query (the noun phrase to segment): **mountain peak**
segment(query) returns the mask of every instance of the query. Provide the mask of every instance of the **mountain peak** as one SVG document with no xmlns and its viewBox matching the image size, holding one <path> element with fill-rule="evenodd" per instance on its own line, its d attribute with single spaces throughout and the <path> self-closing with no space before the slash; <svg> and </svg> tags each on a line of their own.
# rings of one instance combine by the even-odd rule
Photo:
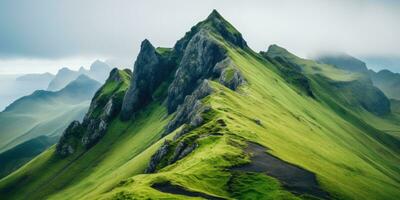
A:
<svg viewBox="0 0 400 200">
<path fill-rule="evenodd" d="M 213 10 L 208 17 L 204 20 L 198 23 L 194 26 L 186 33 L 184 37 L 177 42 L 174 47 L 174 50 L 178 52 L 178 53 L 182 53 L 186 46 L 193 37 L 199 32 L 203 30 L 208 30 L 206 31 L 212 32 L 216 35 L 220 36 L 219 38 L 224 40 L 229 43 L 240 48 L 244 48 L 247 47 L 247 43 L 243 38 L 240 32 L 226 20 L 215 10 Z"/>
<path fill-rule="evenodd" d="M 219 12 L 215 9 L 214 8 L 212 12 L 211 12 L 207 18 L 208 20 L 216 18 L 225 20 Z"/>
</svg>

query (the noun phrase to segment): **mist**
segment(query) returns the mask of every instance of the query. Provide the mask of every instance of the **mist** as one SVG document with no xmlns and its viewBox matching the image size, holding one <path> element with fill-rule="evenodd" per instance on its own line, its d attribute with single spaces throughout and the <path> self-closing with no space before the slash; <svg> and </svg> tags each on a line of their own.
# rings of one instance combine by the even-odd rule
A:
<svg viewBox="0 0 400 200">
<path fill-rule="evenodd" d="M 389 66 L 392 70 L 400 71 L 400 25 L 400 2 L 388 0 L 384 1 L 370 0 L 337 1 L 319 0 L 293 1 L 286 0 L 280 1 L 250 1 L 234 2 L 226 0 L 185 1 L 181 0 L 163 1 L 93 1 L 61 1 L 42 0 L 40 1 L 1 1 L 0 6 L 0 68 L 0 73 L 7 73 L 48 71 L 53 72 L 62 67 L 64 61 L 73 68 L 77 68 L 97 58 L 103 59 L 124 60 L 122 67 L 131 67 L 139 50 L 140 42 L 146 38 L 156 46 L 172 47 L 177 40 L 196 23 L 206 18 L 212 9 L 216 9 L 241 32 L 251 48 L 256 51 L 265 50 L 272 44 L 277 44 L 302 57 L 309 57 L 320 52 L 342 52 L 365 59 L 391 57 L 395 66 Z M 36 62 L 22 62 L 26 60 L 33 60 Z M 377 69 L 380 65 L 370 65 Z M 21 63 L 17 67 L 15 63 Z"/>
</svg>

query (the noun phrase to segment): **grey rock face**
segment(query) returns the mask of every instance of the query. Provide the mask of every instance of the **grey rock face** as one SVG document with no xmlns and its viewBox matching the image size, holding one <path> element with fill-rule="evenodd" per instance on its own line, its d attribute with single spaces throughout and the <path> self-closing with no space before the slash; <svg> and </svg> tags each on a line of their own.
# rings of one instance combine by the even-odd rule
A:
<svg viewBox="0 0 400 200">
<path fill-rule="evenodd" d="M 236 90 L 238 86 L 239 86 L 245 83 L 245 80 L 243 76 L 236 66 L 234 64 L 230 58 L 227 58 L 216 64 L 213 70 L 215 74 L 217 74 L 219 77 L 218 81 L 222 84 L 229 88 L 233 90 Z"/>
<path fill-rule="evenodd" d="M 147 168 L 146 167 L 145 173 L 152 173 L 156 171 L 157 166 L 162 159 L 167 155 L 170 147 L 171 146 L 169 141 L 165 140 L 163 144 L 156 152 L 153 156 L 152 156 Z"/>
<path fill-rule="evenodd" d="M 131 85 L 124 98 L 123 103 L 121 114 L 122 119 L 126 120 L 132 117 L 134 114 L 136 112 L 152 101 L 152 95 L 158 87 L 163 81 L 167 79 L 172 70 L 173 65 L 169 63 L 169 60 L 158 54 L 156 50 L 148 40 L 144 40 L 141 45 L 141 49 L 134 66 L 133 79 L 132 77 Z"/>
<path fill-rule="evenodd" d="M 169 164 L 172 164 L 188 155 L 189 154 L 198 146 L 197 143 L 188 144 L 184 141 L 180 141 L 182 142 L 179 142 L 175 149 L 174 153 L 170 160 L 169 159 Z"/>
<path fill-rule="evenodd" d="M 200 86 L 190 95 L 186 96 L 184 101 L 178 108 L 174 118 L 169 122 L 165 130 L 165 134 L 169 133 L 177 128 L 183 124 L 187 123 L 194 127 L 200 125 L 203 121 L 201 114 L 209 109 L 206 105 L 205 107 L 200 100 L 205 97 L 212 93 L 213 90 L 209 84 L 208 80 L 204 80 Z"/>
<path fill-rule="evenodd" d="M 241 48 L 247 47 L 247 43 L 243 38 L 240 32 L 239 32 L 231 25 L 215 10 L 207 17 L 207 19 L 197 24 L 196 26 L 192 27 L 190 31 L 186 33 L 184 37 L 175 44 L 174 49 L 179 56 L 183 55 L 184 52 L 188 45 L 190 41 L 196 34 L 202 30 L 206 29 L 207 30 L 211 30 L 221 35 L 224 39 L 232 44 Z"/>
<path fill-rule="evenodd" d="M 63 134 L 57 145 L 57 154 L 62 156 L 66 156 L 74 153 L 78 145 L 82 146 L 88 149 L 98 142 L 102 138 L 106 132 L 110 122 L 119 112 L 121 110 L 122 102 L 122 98 L 120 94 L 116 93 L 109 96 L 105 96 L 102 93 L 102 89 L 100 89 L 95 95 L 92 101 L 89 109 L 87 113 L 84 118 L 82 124 L 77 121 L 72 122 Z M 113 82 L 113 84 L 119 84 L 123 81 L 119 73 L 118 69 L 113 69 L 110 74 L 107 83 Z"/>
<path fill-rule="evenodd" d="M 192 38 L 188 44 L 178 68 L 176 72 L 174 81 L 170 85 L 168 90 L 167 107 L 169 113 L 173 113 L 184 100 L 186 96 L 192 93 L 204 79 L 212 77 L 213 69 L 215 65 L 226 57 L 226 50 L 220 46 L 212 37 L 209 32 L 205 30 L 201 30 Z"/>
</svg>

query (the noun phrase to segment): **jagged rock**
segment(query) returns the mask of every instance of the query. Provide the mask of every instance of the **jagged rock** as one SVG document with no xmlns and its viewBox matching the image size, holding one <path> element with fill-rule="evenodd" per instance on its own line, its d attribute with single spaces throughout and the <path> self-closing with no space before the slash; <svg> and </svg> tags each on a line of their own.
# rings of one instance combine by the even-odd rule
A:
<svg viewBox="0 0 400 200">
<path fill-rule="evenodd" d="M 56 153 L 61 156 L 64 157 L 74 153 L 76 148 L 77 143 L 75 141 L 74 143 L 74 138 L 79 135 L 82 131 L 82 127 L 80 123 L 78 121 L 74 121 L 70 123 L 70 124 L 67 128 L 63 133 L 59 141 L 56 146 Z"/>
<path fill-rule="evenodd" d="M 218 80 L 220 83 L 233 90 L 236 90 L 237 87 L 241 85 L 245 82 L 245 80 L 243 76 L 236 66 L 234 64 L 230 58 L 227 58 L 216 64 L 213 70 L 214 73 L 218 75 L 219 79 Z"/>
<path fill-rule="evenodd" d="M 194 142 L 191 144 L 190 145 L 185 142 L 186 141 L 182 141 L 180 142 L 179 142 L 175 149 L 174 153 L 170 160 L 169 159 L 169 164 L 172 164 L 186 156 L 194 150 L 198 146 L 197 143 Z"/>
<path fill-rule="evenodd" d="M 165 134 L 169 133 L 177 128 L 183 124 L 187 123 L 192 126 L 196 126 L 200 125 L 203 121 L 203 120 L 200 114 L 209 109 L 206 105 L 205 107 L 200 100 L 206 96 L 212 93 L 213 90 L 209 84 L 208 80 L 204 80 L 200 86 L 190 95 L 186 96 L 186 97 L 182 105 L 179 106 L 175 115 L 175 116 L 168 124 L 165 131 Z"/>
<path fill-rule="evenodd" d="M 216 63 L 222 60 L 226 57 L 226 50 L 219 45 L 212 37 L 208 31 L 203 29 L 196 34 L 190 41 L 186 48 L 182 59 L 176 72 L 175 78 L 169 87 L 168 91 L 167 106 L 169 113 L 173 113 L 181 103 L 182 103 L 186 96 L 192 93 L 204 79 L 212 77 L 212 71 Z"/>
<path fill-rule="evenodd" d="M 177 42 L 174 47 L 175 52 L 179 55 L 183 55 L 183 54 L 191 39 L 200 31 L 205 29 L 210 30 L 219 34 L 228 42 L 241 48 L 247 47 L 247 43 L 243 38 L 240 32 L 239 32 L 228 22 L 214 9 L 211 14 L 207 18 L 207 19 L 197 24 L 196 26 L 192 27 L 190 31 L 186 33 L 184 37 Z"/>
<path fill-rule="evenodd" d="M 124 90 L 118 90 L 124 82 L 119 70 L 115 68 L 110 73 L 105 85 L 97 91 L 85 116 L 81 124 L 76 121 L 71 123 L 70 125 L 63 134 L 57 146 L 57 155 L 66 156 L 73 153 L 78 145 L 85 147 L 87 149 L 96 144 L 105 134 L 109 125 L 110 121 L 118 115 L 122 106 L 122 99 L 125 92 Z M 111 86 L 117 87 L 115 91 L 108 91 Z M 125 70 L 123 71 L 130 75 L 129 71 Z"/>
<path fill-rule="evenodd" d="M 156 171 L 157 166 L 162 159 L 168 154 L 169 149 L 171 145 L 169 141 L 167 140 L 165 140 L 163 144 L 156 152 L 153 156 L 152 156 L 147 168 L 146 167 L 145 173 L 152 173 Z"/>
<path fill-rule="evenodd" d="M 134 70 L 133 77 L 131 81 L 131 85 L 124 97 L 122 109 L 121 114 L 122 119 L 126 120 L 130 118 L 139 110 L 149 103 L 152 99 L 152 95 L 162 82 L 166 80 L 171 72 L 174 66 L 171 64 L 169 59 L 164 57 L 158 53 L 151 43 L 147 40 L 144 40 L 141 45 L 141 49 L 134 66 Z"/>
</svg>

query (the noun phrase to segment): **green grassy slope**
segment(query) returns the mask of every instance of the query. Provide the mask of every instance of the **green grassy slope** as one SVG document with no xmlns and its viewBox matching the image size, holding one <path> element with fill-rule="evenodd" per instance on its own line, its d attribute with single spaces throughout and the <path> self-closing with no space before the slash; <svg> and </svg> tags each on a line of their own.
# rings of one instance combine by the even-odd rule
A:
<svg viewBox="0 0 400 200">
<path fill-rule="evenodd" d="M 39 137 L 29 140 L 28 141 L 18 145 L 15 147 L 0 154 L 0 161 L 1 165 L 0 172 L 0 179 L 4 177 L 17 169 L 45 150 L 49 147 L 56 142 L 56 138 L 53 138 L 45 136 L 39 136 Z"/>
<path fill-rule="evenodd" d="M 186 196 L 162 192 L 152 187 L 157 183 L 169 183 L 193 191 L 218 198 L 235 199 L 308 199 L 312 197 L 289 193 L 278 180 L 260 173 L 248 173 L 230 170 L 233 167 L 250 162 L 249 156 L 245 151 L 248 142 L 253 142 L 269 148 L 268 152 L 281 159 L 315 173 L 320 186 L 336 199 L 396 199 L 400 194 L 400 161 L 398 139 L 385 132 L 381 126 L 397 126 L 399 122 L 395 115 L 379 117 L 368 112 L 364 109 L 354 109 L 341 98 L 334 98 L 335 94 L 325 82 L 317 77 L 323 76 L 335 81 L 352 81 L 364 78 L 360 74 L 350 73 L 333 67 L 293 57 L 292 61 L 302 67 L 304 75 L 309 79 L 315 98 L 300 92 L 280 74 L 277 66 L 249 48 L 239 48 L 226 41 L 217 32 L 212 38 L 226 49 L 229 56 L 245 77 L 246 83 L 235 92 L 215 81 L 210 81 L 215 92 L 201 101 L 211 109 L 202 115 L 206 122 L 176 140 L 171 140 L 178 129 L 164 138 L 161 134 L 164 127 L 171 118 L 161 101 L 154 101 L 140 112 L 134 121 L 121 122 L 117 119 L 113 121 L 105 136 L 92 148 L 87 151 L 82 149 L 63 160 L 54 155 L 54 147 L 48 150 L 14 173 L 0 181 L 0 195 L 6 199 L 99 199 L 190 199 Z M 168 160 L 164 160 L 156 173 L 148 174 L 143 173 L 151 157 L 166 139 L 175 147 L 182 141 L 199 145 L 194 151 L 176 162 L 168 165 Z M 379 126 L 368 122 L 380 118 Z M 237 32 L 230 24 L 229 31 Z"/>
<path fill-rule="evenodd" d="M 366 129 L 362 124 L 352 123 L 327 106 L 311 98 L 300 95 L 295 91 L 279 76 L 274 71 L 274 67 L 253 52 L 239 50 L 232 47 L 229 51 L 230 55 L 248 80 L 248 85 L 242 88 L 239 93 L 233 92 L 217 83 L 213 84 L 217 92 L 206 100 L 218 114 L 207 124 L 194 130 L 192 135 L 203 135 L 203 139 L 199 140 L 200 147 L 192 154 L 155 174 L 134 176 L 126 181 L 128 183 L 103 196 L 104 198 L 135 197 L 151 196 L 156 197 L 171 197 L 170 194 L 161 193 L 149 186 L 155 183 L 168 181 L 174 184 L 182 186 L 188 189 L 227 198 L 235 198 L 227 188 L 238 186 L 229 181 L 236 175 L 225 170 L 227 167 L 246 162 L 242 150 L 243 141 L 252 141 L 267 146 L 272 154 L 282 159 L 303 167 L 317 174 L 318 179 L 325 190 L 329 191 L 333 197 L 341 199 L 395 199 L 399 194 L 399 161 L 398 150 L 389 149 L 368 134 L 381 134 L 373 129 Z M 227 123 L 227 129 L 219 132 L 223 136 L 204 136 L 210 133 L 208 126 L 215 126 L 217 119 L 222 119 Z M 249 188 L 257 185 L 257 181 L 253 180 L 247 183 Z M 254 123 L 255 119 L 261 120 L 263 126 L 258 126 Z M 283 194 L 274 198 L 293 198 Z M 336 78 L 348 79 L 335 74 Z M 177 196 L 172 196 L 176 198 L 184 198 Z"/>
</svg>

